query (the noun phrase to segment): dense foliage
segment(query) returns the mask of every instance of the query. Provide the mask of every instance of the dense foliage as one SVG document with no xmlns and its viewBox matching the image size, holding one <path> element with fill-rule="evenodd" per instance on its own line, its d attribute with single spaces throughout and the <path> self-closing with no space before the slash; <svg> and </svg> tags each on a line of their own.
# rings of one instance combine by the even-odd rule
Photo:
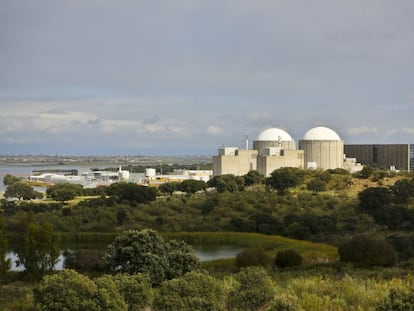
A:
<svg viewBox="0 0 414 311">
<path fill-rule="evenodd" d="M 83 193 L 83 188 L 82 186 L 77 184 L 63 183 L 59 183 L 51 186 L 46 190 L 46 195 L 56 201 L 59 201 L 63 203 L 66 201 L 72 200 L 76 196 L 82 195 Z"/>
<path fill-rule="evenodd" d="M 31 221 L 27 226 L 21 244 L 21 248 L 19 248 L 17 252 L 18 258 L 17 265 L 23 265 L 27 274 L 32 278 L 39 279 L 44 275 L 53 271 L 54 267 L 58 260 L 60 248 L 53 236 L 53 230 L 51 224 L 47 223 L 41 224 L 37 224 Z"/>
<path fill-rule="evenodd" d="M 390 244 L 383 240 L 376 238 L 370 238 L 366 236 L 354 236 L 351 240 L 344 243 L 338 248 L 340 259 L 345 262 L 350 262 L 359 267 L 386 266 L 394 266 L 397 262 L 397 254 Z"/>
<path fill-rule="evenodd" d="M 303 259 L 301 255 L 296 251 L 295 250 L 287 249 L 288 250 L 283 250 L 278 252 L 276 255 L 275 260 L 275 264 L 277 267 L 281 267 L 283 268 L 287 267 L 298 266 L 302 264 Z"/>
<path fill-rule="evenodd" d="M 398 310 L 395 306 L 411 300 L 408 288 L 413 287 L 412 262 L 414 255 L 414 205 L 413 180 L 411 175 L 375 171 L 368 176 L 352 175 L 343 170 L 313 171 L 294 170 L 289 172 L 288 177 L 296 176 L 298 180 L 281 191 L 267 179 L 266 185 L 262 184 L 263 178 L 252 173 L 239 177 L 227 175 L 212 179 L 207 186 L 216 187 L 216 191 L 193 195 L 195 183 L 189 183 L 186 195 L 175 195 L 174 191 L 180 189 L 175 185 L 164 191 L 122 182 L 106 188 L 84 189 L 77 194 L 77 198 L 64 205 L 47 199 L 43 201 L 15 200 L 1 200 L 0 211 L 5 221 L 5 231 L 8 237 L 25 236 L 30 223 L 38 226 L 47 222 L 53 224 L 53 230 L 75 242 L 97 238 L 109 233 L 113 235 L 128 230 L 139 232 L 146 227 L 168 233 L 169 238 L 180 231 L 192 232 L 191 243 L 205 242 L 207 236 L 217 244 L 228 242 L 245 247 L 256 247 L 260 249 L 241 251 L 238 257 L 245 261 L 227 260 L 204 264 L 211 273 L 217 273 L 220 278 L 193 271 L 199 264 L 186 244 L 155 238 L 149 238 L 150 244 L 161 245 L 161 251 L 155 247 L 143 248 L 137 254 L 147 254 L 143 257 L 134 255 L 113 263 L 111 271 L 115 275 L 92 279 L 93 295 L 97 310 L 105 309 L 124 310 L 125 306 L 130 310 L 163 308 L 164 303 L 183 303 L 179 298 L 194 289 L 194 294 L 188 295 L 192 308 L 199 303 L 204 306 L 204 298 L 196 292 L 202 278 L 217 283 L 219 288 L 224 288 L 224 310 L 249 310 L 254 309 L 287 310 Z M 30 310 L 32 306 L 32 287 L 14 281 L 18 274 L 7 272 L 0 287 L 0 306 L 9 305 L 8 309 Z M 87 249 L 75 249 L 68 258 L 68 266 L 90 275 L 100 275 L 106 271 L 100 254 Z M 267 260 L 279 250 L 294 248 L 303 258 L 303 265 L 285 269 L 271 269 Z M 265 266 L 269 270 L 254 279 L 270 280 L 261 292 L 250 292 L 242 284 L 250 284 L 249 288 L 264 286 L 243 281 L 241 274 L 229 275 L 243 267 L 253 265 Z M 329 250 L 329 256 L 322 252 L 323 245 L 313 248 L 301 240 L 285 245 L 277 235 L 305 240 L 326 242 L 339 247 L 342 262 L 332 263 L 337 257 L 336 249 Z M 159 294 L 164 284 L 173 284 L 170 297 L 166 295 L 163 303 Z M 139 266 L 147 269 L 139 270 L 121 270 L 122 265 L 133 266 L 135 258 L 141 258 Z M 132 253 L 127 243 L 119 248 Z M 188 281 L 184 280 L 187 275 L 199 275 Z M 263 233 L 269 236 L 247 234 L 241 232 Z M 131 249 L 140 250 L 136 240 Z M 108 251 L 106 259 L 118 253 Z M 311 185 L 316 179 L 323 187 Z M 399 267 L 383 268 L 397 264 L 397 258 L 400 262 Z M 35 298 L 35 302 L 41 307 L 41 298 Z M 80 195 L 95 196 L 84 199 Z M 135 288 L 130 293 L 126 288 Z M 135 274 L 139 271 L 148 275 Z M 20 307 L 13 300 L 21 302 Z M 4 300 L 6 296 L 14 299 Z M 53 275 L 46 275 L 45 280 Z M 118 274 L 123 271 L 129 274 Z"/>
<path fill-rule="evenodd" d="M 148 273 L 152 284 L 161 284 L 162 281 L 183 275 L 199 266 L 199 261 L 191 248 L 185 242 L 169 241 L 165 241 L 156 231 L 147 229 L 141 231 L 131 230 L 125 232 L 116 238 L 113 243 L 109 245 L 105 257 L 106 263 L 112 271 L 132 274 L 139 273 Z"/>
<path fill-rule="evenodd" d="M 6 198 L 16 198 L 20 200 L 29 200 L 43 197 L 43 194 L 35 191 L 32 186 L 31 186 L 27 183 L 23 181 L 17 181 L 19 182 L 15 182 L 8 186 L 4 194 Z"/>
<path fill-rule="evenodd" d="M 212 311 L 217 311 L 224 310 L 225 296 L 225 290 L 221 283 L 206 273 L 200 272 L 190 272 L 179 278 L 164 282 L 161 286 L 154 300 L 154 309 L 158 311 L 178 310 L 183 311 L 203 311 L 207 310 Z"/>
<path fill-rule="evenodd" d="M 236 285 L 233 287 L 228 296 L 228 305 L 230 310 L 248 311 L 253 310 L 261 310 L 267 305 L 269 305 L 273 298 L 275 293 L 271 278 L 269 277 L 264 269 L 260 267 L 248 267 L 241 269 L 243 270 L 235 275 Z"/>
</svg>

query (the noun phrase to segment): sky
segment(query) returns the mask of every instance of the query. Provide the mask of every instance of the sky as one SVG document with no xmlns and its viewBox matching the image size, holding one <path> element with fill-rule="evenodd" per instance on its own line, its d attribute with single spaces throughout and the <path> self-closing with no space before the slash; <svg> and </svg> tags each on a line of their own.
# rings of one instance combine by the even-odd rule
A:
<svg viewBox="0 0 414 311">
<path fill-rule="evenodd" d="M 0 154 L 121 155 L 214 155 L 221 146 L 244 146 L 245 136 L 252 142 L 265 128 L 276 127 L 286 130 L 297 142 L 311 127 L 324 126 L 334 129 L 346 143 L 414 143 L 414 1 L 408 0 L 154 0 L 0 0 Z"/>
</svg>

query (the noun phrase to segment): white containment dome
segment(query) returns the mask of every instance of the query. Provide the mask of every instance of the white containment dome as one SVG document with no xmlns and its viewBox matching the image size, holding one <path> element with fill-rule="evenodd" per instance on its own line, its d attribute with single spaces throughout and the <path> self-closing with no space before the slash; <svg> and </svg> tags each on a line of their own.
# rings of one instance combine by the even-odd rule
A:
<svg viewBox="0 0 414 311">
<path fill-rule="evenodd" d="M 281 129 L 277 128 L 270 128 L 263 131 L 258 135 L 257 139 L 253 141 L 253 149 L 258 150 L 261 154 L 264 148 L 275 147 L 280 148 L 286 150 L 292 150 L 296 149 L 295 147 L 295 143 L 292 137 L 285 131 Z"/>
<path fill-rule="evenodd" d="M 326 127 L 316 127 L 307 131 L 305 135 L 304 136 L 303 140 L 328 140 L 330 141 L 341 140 L 341 139 L 337 133 L 331 129 Z"/>
<path fill-rule="evenodd" d="M 265 130 L 260 133 L 257 139 L 257 141 L 280 141 L 278 140 L 285 141 L 293 141 L 293 138 L 285 131 L 281 129 L 277 128 L 270 128 Z"/>
<path fill-rule="evenodd" d="M 303 139 L 299 141 L 299 149 L 304 150 L 304 163 L 306 168 L 311 169 L 329 169 L 342 168 L 344 159 L 344 143 L 336 132 L 326 127 L 316 127 L 307 131 Z"/>
</svg>

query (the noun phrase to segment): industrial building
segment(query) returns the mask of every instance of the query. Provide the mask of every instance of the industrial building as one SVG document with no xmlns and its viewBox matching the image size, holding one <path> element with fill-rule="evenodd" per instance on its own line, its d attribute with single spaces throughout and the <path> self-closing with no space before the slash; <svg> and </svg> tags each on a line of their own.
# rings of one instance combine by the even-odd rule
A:
<svg viewBox="0 0 414 311">
<path fill-rule="evenodd" d="M 414 144 L 345 144 L 344 151 L 347 157 L 356 158 L 357 161 L 364 165 L 369 165 L 373 167 L 383 169 L 399 170 L 414 171 Z"/>
<path fill-rule="evenodd" d="M 305 168 L 314 169 L 320 168 L 325 169 L 343 168 L 344 158 L 344 143 L 335 131 L 325 127 L 315 127 L 306 132 L 303 139 L 299 141 L 299 149 L 304 150 L 305 160 Z"/>
<path fill-rule="evenodd" d="M 228 174 L 239 176 L 247 174 L 250 170 L 256 170 L 265 176 L 269 176 L 274 170 L 284 167 L 292 167 L 314 169 L 326 169 L 345 168 L 351 171 L 360 170 L 362 167 L 357 163 L 355 159 L 345 159 L 344 152 L 344 142 L 335 131 L 325 127 L 316 127 L 309 130 L 299 142 L 299 148 L 297 149 L 294 139 L 284 130 L 277 128 L 270 128 L 265 130 L 258 135 L 257 139 L 253 141 L 253 150 L 248 150 L 248 143 L 246 143 L 246 149 L 240 149 L 236 147 L 223 147 L 219 149 L 217 156 L 213 156 L 213 176 Z"/>
</svg>

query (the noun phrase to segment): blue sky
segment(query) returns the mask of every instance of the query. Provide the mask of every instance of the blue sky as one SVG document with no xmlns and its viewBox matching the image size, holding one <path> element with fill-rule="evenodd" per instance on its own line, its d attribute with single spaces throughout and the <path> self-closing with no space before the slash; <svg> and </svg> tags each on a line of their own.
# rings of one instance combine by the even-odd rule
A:
<svg viewBox="0 0 414 311">
<path fill-rule="evenodd" d="M 334 129 L 346 143 L 414 143 L 414 2 L 410 0 L 389 1 L 385 0 L 256 0 L 143 0 L 0 0 L 0 154 L 57 154 L 202 155 L 215 154 L 219 146 L 241 146 L 245 135 L 252 140 L 267 127 L 281 127 L 298 141 L 309 128 L 322 125 Z"/>
</svg>

